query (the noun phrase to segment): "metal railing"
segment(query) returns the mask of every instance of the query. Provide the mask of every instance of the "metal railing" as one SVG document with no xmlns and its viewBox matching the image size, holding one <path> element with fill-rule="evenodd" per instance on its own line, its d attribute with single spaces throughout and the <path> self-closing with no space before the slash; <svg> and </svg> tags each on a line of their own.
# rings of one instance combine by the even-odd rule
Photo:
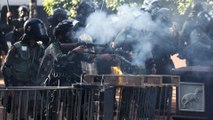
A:
<svg viewBox="0 0 213 120">
<path fill-rule="evenodd" d="M 84 83 L 74 84 L 71 86 L 38 86 L 18 87 L 0 88 L 1 101 L 2 105 L 1 108 L 2 120 L 64 120 L 169 120 L 170 118 L 171 106 L 172 90 L 174 86 L 178 86 L 180 78 L 179 76 L 159 75 L 90 75 L 86 75 L 84 78 Z"/>
</svg>

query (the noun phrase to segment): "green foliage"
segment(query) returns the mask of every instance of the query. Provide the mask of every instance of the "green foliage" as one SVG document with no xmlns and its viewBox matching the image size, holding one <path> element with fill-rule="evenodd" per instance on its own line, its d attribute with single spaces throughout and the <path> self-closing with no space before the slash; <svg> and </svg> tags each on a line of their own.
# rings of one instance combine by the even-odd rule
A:
<svg viewBox="0 0 213 120">
<path fill-rule="evenodd" d="M 186 11 L 189 7 L 191 4 L 191 0 L 178 0 L 178 10 L 180 14 L 180 15 L 184 15 Z"/>
<path fill-rule="evenodd" d="M 109 8 L 113 10 L 118 6 L 121 4 L 121 0 L 106 0 L 106 7 Z"/>
<path fill-rule="evenodd" d="M 51 15 L 51 13 L 53 10 L 53 4 L 52 4 L 54 0 L 44 0 L 44 8 L 48 15 Z"/>
<path fill-rule="evenodd" d="M 45 9 L 49 16 L 50 14 L 51 16 L 53 9 L 54 9 L 58 7 L 64 8 L 70 11 L 72 15 L 72 17 L 76 16 L 76 7 L 80 1 L 81 0 L 44 0 L 44 5 Z M 188 11 L 190 6 L 192 2 L 197 1 L 195 0 L 159 0 L 162 4 L 164 6 L 168 7 L 174 15 L 185 15 L 187 11 Z M 119 6 L 125 3 L 126 4 L 128 4 L 132 6 L 140 6 L 142 5 L 144 0 L 92 0 L 97 3 L 101 3 L 102 5 L 103 1 L 104 1 L 107 8 L 113 11 Z M 206 1 L 210 2 L 213 1 L 213 0 L 196 0 L 199 1 Z"/>
<path fill-rule="evenodd" d="M 44 8 L 48 15 L 52 15 L 53 13 L 53 11 L 54 9 L 59 7 L 62 8 L 69 10 L 71 14 L 71 17 L 74 17 L 76 14 L 76 7 L 78 4 L 80 0 L 71 0 L 73 1 L 67 0 L 44 0 Z"/>
<path fill-rule="evenodd" d="M 113 10 L 117 8 L 119 6 L 123 4 L 128 4 L 132 6 L 141 6 L 143 4 L 143 0 L 106 0 L 105 3 L 106 3 L 106 7 Z"/>
</svg>

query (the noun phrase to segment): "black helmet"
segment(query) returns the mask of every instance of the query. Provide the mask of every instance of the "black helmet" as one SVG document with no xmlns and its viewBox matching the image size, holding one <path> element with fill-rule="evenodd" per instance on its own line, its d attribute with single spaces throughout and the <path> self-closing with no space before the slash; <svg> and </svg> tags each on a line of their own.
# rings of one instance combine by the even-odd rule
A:
<svg viewBox="0 0 213 120">
<path fill-rule="evenodd" d="M 157 20 L 165 25 L 171 26 L 169 25 L 173 24 L 171 22 L 171 17 L 170 12 L 168 8 L 161 8 L 156 11 L 152 13 L 152 16 L 153 20 Z"/>
<path fill-rule="evenodd" d="M 24 17 L 29 15 L 29 9 L 27 5 L 21 5 L 20 7 L 19 5 L 18 12 L 18 13 L 20 17 Z"/>
<path fill-rule="evenodd" d="M 77 7 L 77 13 L 80 14 L 88 16 L 90 14 L 95 11 L 96 7 L 96 5 L 91 1 L 82 1 L 82 3 L 81 1 Z"/>
<path fill-rule="evenodd" d="M 149 12 L 152 12 L 154 10 L 162 7 L 158 0 L 149 0 L 147 1 L 148 2 L 144 1 L 145 3 L 143 4 L 147 6 L 146 7 L 145 10 Z"/>
<path fill-rule="evenodd" d="M 78 27 L 78 21 L 73 19 L 66 19 L 68 20 L 64 20 L 57 25 L 54 29 L 54 35 L 56 38 L 57 40 L 58 38 L 58 36 L 62 36 L 63 38 L 60 40 L 59 41 L 63 43 L 66 42 L 74 42 L 72 41 L 71 41 L 74 36 L 74 34 Z"/>
<path fill-rule="evenodd" d="M 155 2 L 160 2 L 157 0 L 144 0 L 143 3 L 145 5 L 149 5 L 154 3 Z"/>
<path fill-rule="evenodd" d="M 37 18 L 30 18 L 32 19 L 28 19 L 24 24 L 24 33 L 28 38 L 32 38 L 36 40 L 42 40 L 48 38 L 46 26 L 45 25 L 42 21 L 43 20 L 41 20 Z"/>
<path fill-rule="evenodd" d="M 53 10 L 53 15 L 48 18 L 49 21 L 51 25 L 55 26 L 60 22 L 66 19 L 68 19 L 69 11 L 65 9 L 59 8 L 57 8 Z"/>
<path fill-rule="evenodd" d="M 192 14 L 196 15 L 200 12 L 204 10 L 203 5 L 201 2 L 197 2 L 199 3 L 194 4 L 191 6 L 192 12 Z"/>
<path fill-rule="evenodd" d="M 198 18 L 198 22 L 197 23 L 198 27 L 199 27 L 204 30 L 206 30 L 210 27 L 212 26 L 210 26 L 212 22 L 212 18 L 209 14 L 208 12 L 202 11 L 204 12 L 199 12 L 197 16 Z"/>
</svg>

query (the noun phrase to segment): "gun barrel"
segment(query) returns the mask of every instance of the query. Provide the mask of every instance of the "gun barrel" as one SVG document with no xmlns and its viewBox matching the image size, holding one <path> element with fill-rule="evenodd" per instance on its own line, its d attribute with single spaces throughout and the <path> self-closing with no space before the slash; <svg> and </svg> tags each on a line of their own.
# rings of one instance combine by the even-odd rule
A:
<svg viewBox="0 0 213 120">
<path fill-rule="evenodd" d="M 90 43 L 84 43 L 81 45 L 85 45 L 87 47 L 106 47 L 108 45 L 104 44 L 100 44 Z"/>
<path fill-rule="evenodd" d="M 134 64 L 122 56 L 118 55 L 119 59 L 120 59 L 127 64 L 131 65 L 132 66 L 136 66 L 134 65 L 133 65 Z"/>
<path fill-rule="evenodd" d="M 133 63 L 122 56 L 115 53 L 101 52 L 96 52 L 88 51 L 83 52 L 85 53 L 98 55 L 96 54 L 113 54 L 118 56 L 120 60 L 121 60 L 127 64 L 132 65 L 130 66 L 135 66 Z"/>
</svg>

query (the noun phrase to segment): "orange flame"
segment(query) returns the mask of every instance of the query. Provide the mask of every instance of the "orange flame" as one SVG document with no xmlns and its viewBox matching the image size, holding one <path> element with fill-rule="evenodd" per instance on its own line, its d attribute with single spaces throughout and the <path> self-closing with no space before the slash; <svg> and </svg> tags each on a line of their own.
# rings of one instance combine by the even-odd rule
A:
<svg viewBox="0 0 213 120">
<path fill-rule="evenodd" d="M 118 75 L 122 75 L 123 73 L 120 67 L 118 66 L 113 66 L 112 68 L 111 66 L 112 74 Z M 123 83 L 123 78 L 122 77 L 118 77 L 118 79 L 119 83 Z"/>
<path fill-rule="evenodd" d="M 123 74 L 121 68 L 118 66 L 113 66 L 112 69 L 112 73 L 115 74 L 122 75 Z"/>
</svg>

